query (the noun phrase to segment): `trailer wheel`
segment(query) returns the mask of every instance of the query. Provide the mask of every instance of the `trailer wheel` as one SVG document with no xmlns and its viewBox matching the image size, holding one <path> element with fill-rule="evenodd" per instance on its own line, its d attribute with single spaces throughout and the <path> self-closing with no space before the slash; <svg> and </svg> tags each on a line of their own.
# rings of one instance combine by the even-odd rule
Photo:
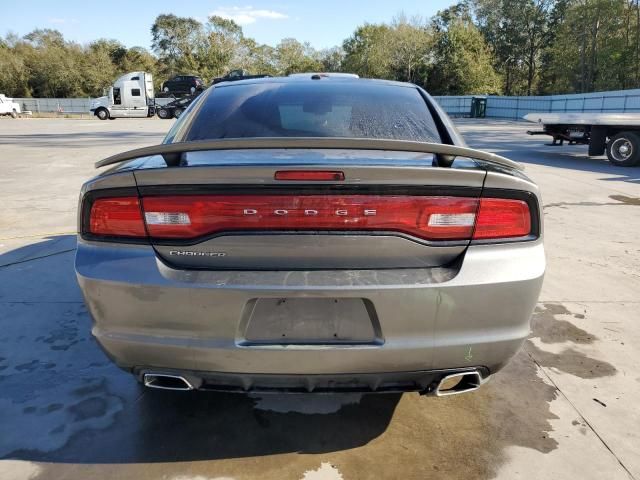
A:
<svg viewBox="0 0 640 480">
<path fill-rule="evenodd" d="M 96 116 L 101 120 L 106 120 L 110 118 L 110 116 L 108 110 L 104 108 L 100 108 L 95 111 L 95 116 Z"/>
<path fill-rule="evenodd" d="M 164 119 L 169 119 L 171 118 L 171 114 L 170 113 L 167 109 L 163 108 L 160 108 L 157 110 L 157 114 L 159 118 Z"/>
<path fill-rule="evenodd" d="M 180 118 L 180 117 L 183 112 L 183 110 L 179 108 L 176 108 L 173 113 L 174 117 L 176 118 Z"/>
<path fill-rule="evenodd" d="M 12 118 L 15 119 L 18 117 L 17 111 L 14 108 L 10 114 Z"/>
<path fill-rule="evenodd" d="M 640 137 L 637 133 L 630 131 L 625 131 L 617 134 L 611 138 L 607 145 L 606 152 L 609 160 L 613 165 L 628 167 L 636 165 L 640 160 Z"/>
</svg>

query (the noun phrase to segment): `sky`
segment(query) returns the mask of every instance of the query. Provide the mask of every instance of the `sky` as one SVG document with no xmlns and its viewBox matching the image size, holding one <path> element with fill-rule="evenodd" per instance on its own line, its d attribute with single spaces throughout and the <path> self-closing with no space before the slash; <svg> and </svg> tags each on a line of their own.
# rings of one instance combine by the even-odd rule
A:
<svg viewBox="0 0 640 480">
<path fill-rule="evenodd" d="M 99 38 L 112 38 L 120 41 L 128 47 L 139 46 L 150 49 L 151 39 L 150 28 L 158 14 L 165 13 L 191 17 L 204 21 L 213 14 L 233 19 L 242 26 L 246 36 L 255 38 L 258 42 L 275 45 L 283 38 L 290 37 L 309 42 L 317 49 L 326 48 L 341 44 L 343 40 L 351 35 L 356 27 L 366 22 L 373 23 L 388 22 L 396 15 L 402 12 L 409 16 L 419 15 L 426 18 L 456 2 L 452 0 L 294 0 L 250 0 L 243 2 L 237 0 L 227 1 L 203 0 L 113 0 L 105 1 L 83 0 L 0 0 L 0 6 L 4 5 L 0 19 L 0 34 L 15 33 L 22 36 L 37 28 L 48 28 L 60 30 L 66 39 L 85 44 Z"/>
</svg>

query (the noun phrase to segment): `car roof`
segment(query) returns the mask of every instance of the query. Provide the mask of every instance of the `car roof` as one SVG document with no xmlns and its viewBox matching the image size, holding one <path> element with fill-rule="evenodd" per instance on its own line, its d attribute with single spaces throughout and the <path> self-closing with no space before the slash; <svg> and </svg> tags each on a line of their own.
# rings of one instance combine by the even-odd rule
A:
<svg viewBox="0 0 640 480">
<path fill-rule="evenodd" d="M 300 74 L 283 77 L 273 76 L 275 77 L 265 77 L 224 82 L 214 85 L 215 88 L 224 88 L 238 85 L 257 84 L 273 84 L 277 83 L 286 84 L 294 84 L 316 82 L 329 82 L 334 83 L 338 82 L 351 83 L 360 83 L 375 84 L 383 86 L 393 86 L 413 88 L 418 88 L 417 85 L 411 83 L 380 79 L 362 78 L 344 75 L 332 75 L 331 73 L 325 74 L 309 73 L 308 75 Z"/>
</svg>

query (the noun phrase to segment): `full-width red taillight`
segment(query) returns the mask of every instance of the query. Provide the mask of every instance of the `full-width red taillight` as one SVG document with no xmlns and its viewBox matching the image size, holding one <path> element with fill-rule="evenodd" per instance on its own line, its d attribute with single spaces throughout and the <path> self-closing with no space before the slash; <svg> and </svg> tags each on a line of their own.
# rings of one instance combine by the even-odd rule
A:
<svg viewBox="0 0 640 480">
<path fill-rule="evenodd" d="M 96 199 L 92 204 L 89 219 L 89 233 L 94 235 L 116 237 L 145 237 L 146 233 L 139 202 L 137 197 L 113 197 Z"/>
<path fill-rule="evenodd" d="M 531 215 L 529 207 L 525 201 L 516 199 L 483 198 L 480 202 L 480 206 L 476 221 L 476 225 L 473 237 L 475 239 L 493 239 L 519 237 L 528 236 L 531 232 Z"/>
<path fill-rule="evenodd" d="M 326 232 L 330 231 L 395 232 L 431 241 L 482 240 L 497 240 L 529 236 L 532 232 L 531 214 L 528 203 L 519 199 L 440 196 L 379 195 L 280 195 L 205 195 L 155 196 L 142 198 L 142 209 L 138 197 L 116 197 L 96 199 L 92 204 L 88 222 L 84 231 L 94 236 L 137 238 L 145 238 L 148 232 L 151 238 L 185 240 L 232 231 L 283 231 Z"/>
<path fill-rule="evenodd" d="M 471 238 L 478 202 L 477 198 L 379 195 L 211 195 L 187 196 L 149 197 L 142 199 L 148 231 L 151 236 L 157 238 L 187 239 L 229 231 L 265 230 L 294 231 L 364 231 L 397 232 L 429 240 L 462 240 Z"/>
</svg>

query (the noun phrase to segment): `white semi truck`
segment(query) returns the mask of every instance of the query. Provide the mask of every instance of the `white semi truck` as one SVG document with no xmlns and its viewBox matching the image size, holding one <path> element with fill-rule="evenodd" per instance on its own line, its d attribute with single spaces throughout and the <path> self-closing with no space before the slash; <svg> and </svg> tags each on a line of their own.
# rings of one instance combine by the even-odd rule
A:
<svg viewBox="0 0 640 480">
<path fill-rule="evenodd" d="M 550 135 L 553 139 L 552 145 L 562 145 L 565 140 L 570 144 L 583 144 L 588 145 L 588 156 L 596 156 L 606 153 L 609 160 L 614 165 L 627 167 L 640 165 L 640 113 L 530 113 L 524 116 L 525 120 L 540 124 L 543 130 L 538 131 L 527 131 L 531 135 Z"/>
<path fill-rule="evenodd" d="M 121 118 L 129 118 L 134 117 L 141 118 L 154 116 L 155 110 L 155 103 L 153 81 L 152 74 L 144 72 L 131 72 L 119 77 L 109 89 L 107 95 L 98 98 L 92 101 L 90 111 L 97 117 L 102 120 Z"/>
</svg>

